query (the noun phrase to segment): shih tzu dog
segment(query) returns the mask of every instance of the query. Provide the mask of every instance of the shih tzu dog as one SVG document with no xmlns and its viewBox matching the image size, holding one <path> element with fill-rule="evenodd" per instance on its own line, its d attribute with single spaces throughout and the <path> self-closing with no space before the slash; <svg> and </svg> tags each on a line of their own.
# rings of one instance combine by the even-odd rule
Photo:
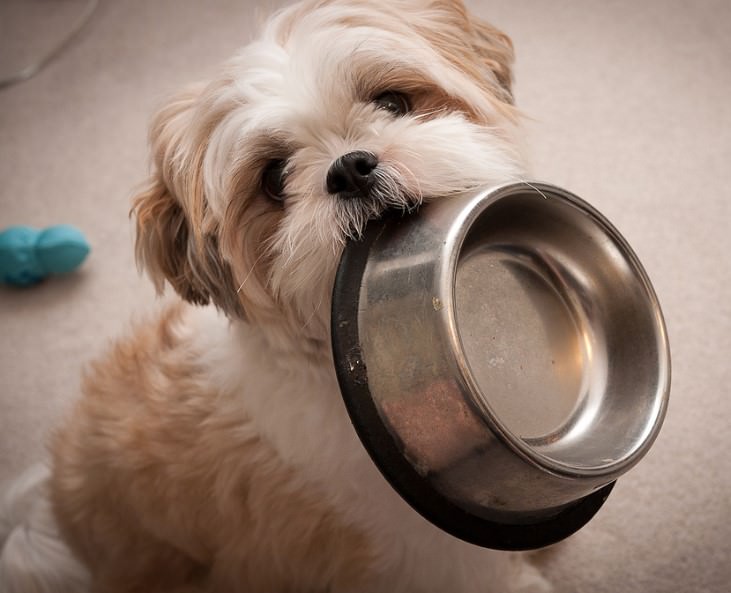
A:
<svg viewBox="0 0 731 593">
<path fill-rule="evenodd" d="M 435 592 L 467 593 L 548 591 L 545 581 L 522 556 L 480 549 L 439 531 L 404 503 L 378 472 L 359 441 L 344 409 L 335 375 L 329 341 L 330 292 L 344 242 L 358 237 L 367 221 L 391 209 L 410 210 L 431 199 L 524 176 L 511 93 L 512 44 L 502 32 L 470 16 L 460 0 L 306 0 L 274 15 L 258 39 L 241 50 L 211 81 L 180 93 L 155 117 L 151 132 L 153 174 L 145 190 L 134 199 L 137 257 L 160 291 L 167 281 L 182 298 L 149 323 L 142 324 L 90 367 L 79 402 L 52 442 L 52 469 L 37 471 L 17 483 L 5 502 L 0 587 L 4 592 L 103 593 Z"/>
</svg>

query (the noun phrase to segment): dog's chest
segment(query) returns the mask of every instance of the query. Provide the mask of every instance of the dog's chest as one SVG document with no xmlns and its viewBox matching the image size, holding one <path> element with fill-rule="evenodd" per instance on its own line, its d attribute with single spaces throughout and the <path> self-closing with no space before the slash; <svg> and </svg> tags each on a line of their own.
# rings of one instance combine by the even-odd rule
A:
<svg viewBox="0 0 731 593">
<path fill-rule="evenodd" d="M 327 357 L 316 359 L 298 353 L 296 348 L 274 350 L 258 329 L 241 326 L 234 326 L 210 308 L 191 309 L 187 321 L 187 327 L 215 386 L 225 395 L 219 405 L 244 413 L 262 436 L 276 451 L 281 460 L 299 473 L 305 481 L 317 486 L 336 503 L 347 502 L 348 513 L 352 513 L 359 499 L 366 498 L 375 506 L 402 504 L 376 469 L 356 435 L 341 398 L 333 366 Z"/>
<path fill-rule="evenodd" d="M 210 370 L 211 378 L 227 396 L 223 404 L 233 410 L 242 409 L 264 440 L 275 449 L 280 459 L 297 473 L 303 483 L 321 493 L 323 499 L 348 523 L 361 529 L 371 541 L 382 573 L 392 591 L 402 590 L 394 579 L 403 580 L 403 590 L 432 591 L 435 585 L 447 577 L 452 585 L 463 570 L 456 570 L 455 556 L 464 545 L 436 529 L 408 506 L 382 477 L 358 439 L 341 398 L 334 369 L 324 357 L 320 363 L 294 353 L 273 352 L 260 334 L 247 328 L 234 328 L 223 318 L 210 311 L 194 311 L 190 321 L 203 357 Z M 416 581 L 423 581 L 423 586 L 413 590 Z"/>
</svg>

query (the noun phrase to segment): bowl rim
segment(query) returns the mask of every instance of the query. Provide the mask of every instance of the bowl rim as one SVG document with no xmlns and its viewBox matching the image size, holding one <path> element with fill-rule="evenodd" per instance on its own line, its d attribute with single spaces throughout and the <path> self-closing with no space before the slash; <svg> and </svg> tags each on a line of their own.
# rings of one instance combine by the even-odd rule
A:
<svg viewBox="0 0 731 593">
<path fill-rule="evenodd" d="M 669 399 L 671 379 L 671 359 L 666 326 L 658 298 L 647 273 L 635 252 L 617 228 L 593 206 L 573 193 L 549 183 L 523 181 L 500 185 L 477 192 L 452 222 L 446 236 L 441 258 L 437 264 L 442 280 L 450 288 L 444 295 L 448 301 L 445 306 L 449 326 L 459 328 L 456 303 L 456 275 L 465 241 L 476 221 L 492 206 L 502 199 L 527 191 L 536 193 L 546 200 L 559 199 L 586 215 L 616 245 L 631 268 L 634 276 L 641 284 L 648 301 L 648 309 L 653 312 L 658 350 L 660 380 L 654 395 L 653 405 L 648 410 L 647 417 L 653 421 L 631 449 L 618 459 L 593 467 L 578 466 L 555 459 L 539 451 L 508 428 L 491 407 L 471 369 L 459 331 L 444 331 L 450 342 L 449 351 L 453 358 L 454 366 L 460 371 L 460 380 L 471 393 L 480 393 L 482 397 L 472 399 L 472 403 L 479 408 L 482 417 L 501 441 L 523 459 L 544 471 L 560 477 L 572 478 L 615 477 L 631 469 L 649 450 L 657 437 L 664 421 Z"/>
</svg>

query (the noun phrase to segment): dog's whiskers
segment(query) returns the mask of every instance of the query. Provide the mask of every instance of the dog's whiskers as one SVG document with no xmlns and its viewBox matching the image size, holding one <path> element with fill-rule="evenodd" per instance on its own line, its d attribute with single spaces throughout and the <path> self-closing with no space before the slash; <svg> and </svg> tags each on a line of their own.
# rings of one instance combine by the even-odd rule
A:
<svg viewBox="0 0 731 593">
<path fill-rule="evenodd" d="M 241 291 L 250 277 L 259 261 L 263 258 L 267 251 L 263 251 L 257 258 L 250 268 L 244 279 L 235 293 L 240 294 Z"/>
<path fill-rule="evenodd" d="M 320 310 L 323 301 L 323 297 L 321 296 L 319 301 L 318 303 L 303 325 L 301 327 L 302 330 L 306 329 L 309 325 L 312 320 L 315 316 Z"/>
</svg>

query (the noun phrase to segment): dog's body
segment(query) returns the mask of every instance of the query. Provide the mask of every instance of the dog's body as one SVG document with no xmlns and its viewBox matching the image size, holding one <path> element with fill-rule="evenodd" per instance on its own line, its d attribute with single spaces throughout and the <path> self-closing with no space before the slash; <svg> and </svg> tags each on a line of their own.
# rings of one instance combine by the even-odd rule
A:
<svg viewBox="0 0 731 593">
<path fill-rule="evenodd" d="M 53 513 L 18 512 L 29 530 L 57 526 L 74 555 L 57 555 L 45 572 L 71 575 L 63 587 L 42 571 L 17 570 L 22 546 L 10 536 L 3 551 L 0 583 L 12 591 L 79 591 L 79 586 L 97 593 L 378 592 L 433 592 L 546 591 L 546 584 L 521 557 L 476 548 L 444 534 L 411 510 L 379 475 L 357 438 L 341 402 L 329 345 L 329 293 L 344 240 L 360 233 L 367 220 L 392 207 L 408 210 L 430 199 L 522 176 L 522 167 L 512 139 L 515 115 L 510 102 L 510 41 L 492 27 L 470 19 L 460 3 L 452 0 L 384 2 L 360 0 L 320 0 L 294 6 L 271 19 L 260 40 L 245 48 L 212 83 L 182 94 L 160 113 L 151 131 L 155 170 L 148 189 L 135 199 L 138 256 L 160 288 L 165 278 L 187 302 L 170 305 L 154 322 L 142 325 L 93 365 L 85 380 L 83 397 L 52 443 L 53 469 L 47 484 L 39 477 L 38 505 L 52 503 Z"/>
</svg>

